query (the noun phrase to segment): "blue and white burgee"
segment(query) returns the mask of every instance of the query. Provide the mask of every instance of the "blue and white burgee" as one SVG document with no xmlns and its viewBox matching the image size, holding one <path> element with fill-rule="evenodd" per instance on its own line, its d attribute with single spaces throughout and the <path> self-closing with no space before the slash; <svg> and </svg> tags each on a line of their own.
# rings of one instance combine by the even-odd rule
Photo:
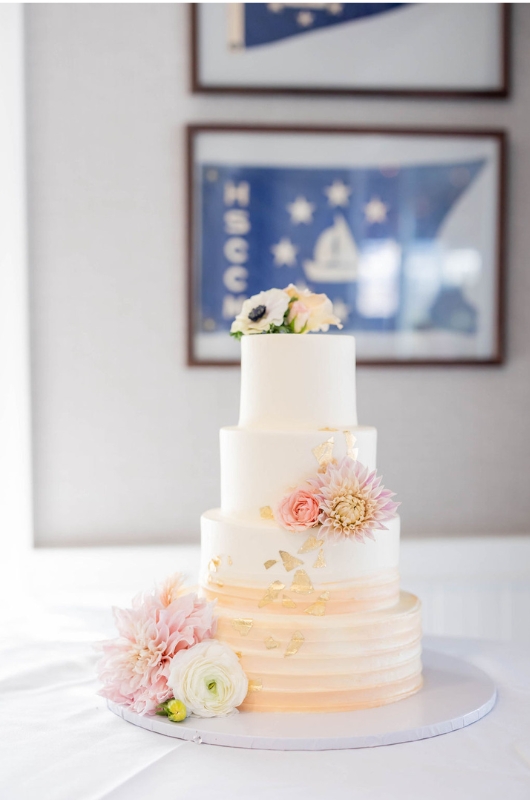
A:
<svg viewBox="0 0 530 800">
<path fill-rule="evenodd" d="M 200 224 L 196 232 L 195 252 L 200 261 L 199 327 L 205 332 L 228 330 L 244 299 L 260 291 L 293 283 L 316 292 L 325 292 L 333 301 L 346 331 L 394 331 L 406 328 L 451 330 L 462 333 L 475 333 L 478 311 L 458 286 L 439 286 L 420 314 L 421 284 L 417 270 L 406 267 L 412 263 L 432 263 L 440 252 L 439 232 L 450 216 L 460 213 L 461 200 L 486 164 L 484 157 L 475 160 L 381 168 L 320 168 L 233 166 L 207 162 L 197 166 L 196 180 L 200 188 Z"/>
<path fill-rule="evenodd" d="M 335 25 L 354 22 L 385 13 L 410 4 L 400 3 L 230 3 L 230 45 L 234 48 L 249 48 L 268 44 L 315 30 L 326 28 Z"/>
</svg>

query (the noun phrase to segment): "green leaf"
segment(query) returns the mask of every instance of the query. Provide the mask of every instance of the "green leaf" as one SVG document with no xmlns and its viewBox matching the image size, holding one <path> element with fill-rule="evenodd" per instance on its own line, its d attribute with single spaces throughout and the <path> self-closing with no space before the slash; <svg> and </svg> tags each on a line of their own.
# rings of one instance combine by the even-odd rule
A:
<svg viewBox="0 0 530 800">
<path fill-rule="evenodd" d="M 243 333 L 244 332 L 238 331 L 235 332 L 230 332 L 230 336 L 238 340 L 242 339 Z"/>
</svg>

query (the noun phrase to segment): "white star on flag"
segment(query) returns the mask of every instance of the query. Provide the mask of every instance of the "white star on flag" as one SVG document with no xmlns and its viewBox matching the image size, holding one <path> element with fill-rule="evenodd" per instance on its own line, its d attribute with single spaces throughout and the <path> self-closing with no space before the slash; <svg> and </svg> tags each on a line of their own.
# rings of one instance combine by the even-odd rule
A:
<svg viewBox="0 0 530 800">
<path fill-rule="evenodd" d="M 340 206 L 344 207 L 348 205 L 349 201 L 349 196 L 351 193 L 351 189 L 340 180 L 334 180 L 331 186 L 325 187 L 324 192 L 328 198 L 328 204 L 334 207 Z"/>
<path fill-rule="evenodd" d="M 338 300 L 333 301 L 333 310 L 335 315 L 338 316 L 342 323 L 346 322 L 350 314 L 351 310 L 349 306 L 340 299 L 336 299 Z"/>
<path fill-rule="evenodd" d="M 303 27 L 307 27 L 311 26 L 314 20 L 314 14 L 310 11 L 300 11 L 297 16 L 297 21 L 299 25 Z"/>
<path fill-rule="evenodd" d="M 284 266 L 289 266 L 291 267 L 296 265 L 296 255 L 299 249 L 286 236 L 280 239 L 279 243 L 272 246 L 271 250 L 274 256 L 274 264 L 279 267 Z"/>
<path fill-rule="evenodd" d="M 388 208 L 379 198 L 373 197 L 364 207 L 364 211 L 367 222 L 372 223 L 380 223 L 386 221 Z"/>
<path fill-rule="evenodd" d="M 287 208 L 291 216 L 291 222 L 294 224 L 303 223 L 310 224 L 313 220 L 313 213 L 315 208 L 314 204 L 310 203 L 302 196 L 298 196 L 293 203 L 289 204 Z"/>
</svg>

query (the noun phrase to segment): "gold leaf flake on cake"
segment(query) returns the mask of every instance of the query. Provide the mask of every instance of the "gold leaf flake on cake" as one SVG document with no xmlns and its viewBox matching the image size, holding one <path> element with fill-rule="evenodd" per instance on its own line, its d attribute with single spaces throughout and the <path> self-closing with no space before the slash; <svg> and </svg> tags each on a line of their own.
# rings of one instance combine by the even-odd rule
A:
<svg viewBox="0 0 530 800">
<path fill-rule="evenodd" d="M 358 456 L 358 450 L 359 449 L 355 448 L 356 438 L 350 430 L 343 431 L 346 442 L 347 452 L 347 456 L 353 459 L 353 460 L 357 460 Z"/>
<path fill-rule="evenodd" d="M 267 570 L 271 568 L 274 564 L 278 563 L 277 560 L 273 559 L 271 559 L 264 562 L 264 566 Z"/>
<path fill-rule="evenodd" d="M 285 652 L 284 657 L 288 657 L 297 653 L 305 640 L 303 634 L 299 631 L 295 631 L 292 635 L 291 639 L 287 647 Z"/>
<path fill-rule="evenodd" d="M 325 431 L 334 432 L 338 431 L 338 429 L 333 427 L 323 427 L 318 429 L 320 431 Z"/>
<path fill-rule="evenodd" d="M 232 566 L 233 565 L 233 561 L 230 555 L 228 555 L 227 558 L 227 562 L 228 566 Z"/>
<path fill-rule="evenodd" d="M 283 607 L 288 608 L 297 608 L 297 604 L 290 598 L 286 595 L 284 594 L 282 598 L 282 603 Z"/>
<path fill-rule="evenodd" d="M 263 684 L 260 678 L 255 680 L 249 680 L 248 685 L 248 693 L 262 691 L 263 687 Z"/>
<path fill-rule="evenodd" d="M 224 582 L 220 580 L 214 580 L 214 582 L 218 587 L 223 588 L 224 586 Z"/>
<path fill-rule="evenodd" d="M 219 556 L 213 556 L 209 562 L 208 566 L 208 570 L 212 572 L 216 572 L 221 564 L 221 557 Z"/>
<path fill-rule="evenodd" d="M 242 652 L 238 651 L 234 651 L 238 659 L 241 659 L 242 657 Z"/>
<path fill-rule="evenodd" d="M 311 535 L 298 550 L 298 554 L 302 554 L 318 549 L 324 545 L 324 541 L 315 537 L 316 536 Z"/>
<path fill-rule="evenodd" d="M 254 622 L 252 618 L 237 618 L 231 620 L 232 627 L 239 632 L 241 636 L 247 636 L 253 626 Z"/>
<path fill-rule="evenodd" d="M 295 572 L 292 585 L 291 586 L 291 591 L 301 594 L 309 594 L 313 592 L 314 588 L 308 575 L 305 570 L 300 569 Z"/>
<path fill-rule="evenodd" d="M 272 520 L 274 519 L 274 515 L 271 507 L 269 506 L 265 506 L 260 508 L 260 517 L 265 520 Z"/>
<path fill-rule="evenodd" d="M 303 561 L 299 559 L 285 551 L 280 550 L 279 553 L 283 563 L 284 568 L 288 572 L 292 570 L 298 566 L 303 565 Z"/>
<path fill-rule="evenodd" d="M 264 641 L 266 649 L 270 650 L 278 648 L 280 644 L 280 642 L 276 640 L 271 636 L 268 636 Z"/>
<path fill-rule="evenodd" d="M 313 568 L 321 568 L 326 567 L 326 563 L 324 555 L 323 549 L 321 549 L 316 560 L 313 565 Z"/>
<path fill-rule="evenodd" d="M 304 608 L 304 613 L 315 616 L 322 616 L 325 614 L 326 606 L 326 602 L 319 599 L 314 603 L 305 609 Z"/>
<path fill-rule="evenodd" d="M 329 591 L 325 591 L 318 596 L 317 601 L 305 609 L 303 612 L 314 616 L 323 616 L 326 611 L 326 604 L 329 599 L 330 595 Z"/>
<path fill-rule="evenodd" d="M 259 601 L 258 606 L 260 608 L 274 601 L 278 597 L 280 592 L 285 588 L 285 584 L 278 580 L 272 583 L 268 588 L 263 598 Z"/>
<path fill-rule="evenodd" d="M 312 449 L 312 452 L 316 459 L 319 465 L 319 472 L 324 472 L 330 463 L 337 463 L 333 456 L 334 437 L 332 435 L 329 439 Z"/>
</svg>

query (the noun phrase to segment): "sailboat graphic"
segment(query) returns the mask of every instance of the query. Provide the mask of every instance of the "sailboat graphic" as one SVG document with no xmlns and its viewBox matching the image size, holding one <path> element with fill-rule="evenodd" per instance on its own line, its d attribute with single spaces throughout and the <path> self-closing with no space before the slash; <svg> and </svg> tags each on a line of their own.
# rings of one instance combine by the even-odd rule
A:
<svg viewBox="0 0 530 800">
<path fill-rule="evenodd" d="M 314 261 L 305 261 L 303 266 L 307 279 L 314 282 L 333 283 L 344 283 L 355 282 L 358 277 L 358 270 L 359 256 L 357 247 L 350 229 L 344 217 L 340 214 L 336 214 L 334 218 L 334 224 L 323 231 L 317 239 L 314 250 Z"/>
</svg>

